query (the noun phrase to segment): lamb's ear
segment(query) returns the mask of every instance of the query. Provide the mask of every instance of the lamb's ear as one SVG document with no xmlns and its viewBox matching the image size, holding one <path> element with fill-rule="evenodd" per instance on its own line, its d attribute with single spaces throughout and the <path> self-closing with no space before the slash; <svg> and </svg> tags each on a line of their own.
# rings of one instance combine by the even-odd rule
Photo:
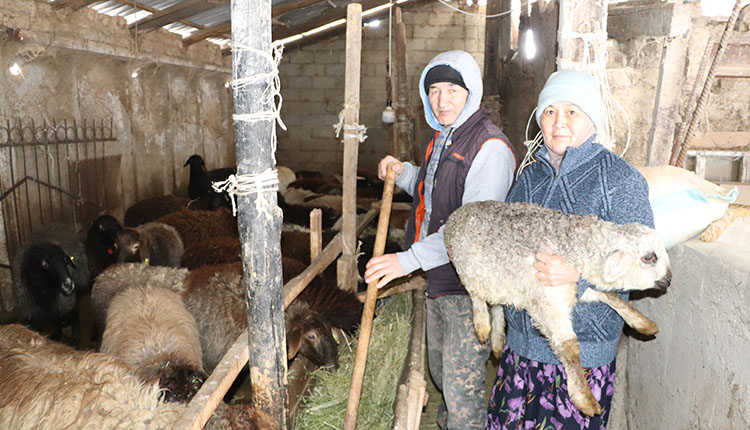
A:
<svg viewBox="0 0 750 430">
<path fill-rule="evenodd" d="M 629 257 L 628 253 L 622 250 L 616 250 L 607 255 L 604 262 L 602 272 L 602 280 L 607 283 L 611 283 L 622 277 L 630 270 Z"/>
<path fill-rule="evenodd" d="M 287 349 L 288 351 L 287 356 L 287 360 L 290 360 L 295 357 L 300 347 L 302 334 L 300 330 L 293 330 L 287 337 Z"/>
</svg>

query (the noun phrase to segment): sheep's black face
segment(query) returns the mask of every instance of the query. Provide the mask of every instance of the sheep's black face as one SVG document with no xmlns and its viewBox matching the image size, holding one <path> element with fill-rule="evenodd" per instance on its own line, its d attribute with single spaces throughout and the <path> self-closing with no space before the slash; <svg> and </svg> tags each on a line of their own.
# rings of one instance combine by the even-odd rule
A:
<svg viewBox="0 0 750 430">
<path fill-rule="evenodd" d="M 307 358 L 317 366 L 326 367 L 331 367 L 338 370 L 338 346 L 332 334 L 332 328 L 325 318 L 317 312 L 311 310 L 310 313 L 304 317 L 305 328 L 300 346 L 299 353 Z"/>
<path fill-rule="evenodd" d="M 31 293 L 38 303 L 51 303 L 56 295 L 60 293 L 66 296 L 71 295 L 75 290 L 75 283 L 71 275 L 75 265 L 71 258 L 65 254 L 60 246 L 48 243 L 39 243 L 28 248 L 21 268 L 22 276 Z"/>
</svg>

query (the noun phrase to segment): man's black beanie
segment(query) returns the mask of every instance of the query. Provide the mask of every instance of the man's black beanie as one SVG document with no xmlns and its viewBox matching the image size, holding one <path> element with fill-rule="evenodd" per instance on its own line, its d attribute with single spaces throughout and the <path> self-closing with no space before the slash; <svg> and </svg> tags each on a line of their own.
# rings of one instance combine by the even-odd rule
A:
<svg viewBox="0 0 750 430">
<path fill-rule="evenodd" d="M 468 90 L 459 72 L 447 65 L 437 65 L 429 70 L 426 75 L 424 81 L 425 92 L 429 95 L 429 89 L 432 84 L 439 82 L 446 82 L 455 84 L 460 86 L 467 90 Z"/>
</svg>

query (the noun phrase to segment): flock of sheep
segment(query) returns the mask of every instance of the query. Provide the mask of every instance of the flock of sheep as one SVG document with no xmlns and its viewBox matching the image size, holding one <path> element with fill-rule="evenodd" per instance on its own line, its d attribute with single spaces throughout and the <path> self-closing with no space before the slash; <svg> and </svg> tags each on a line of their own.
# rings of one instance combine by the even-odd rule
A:
<svg viewBox="0 0 750 430">
<path fill-rule="evenodd" d="M 140 201 L 126 210 L 123 223 L 107 213 L 94 220 L 82 240 L 72 225 L 52 224 L 33 232 L 11 263 L 19 324 L 0 326 L 0 373 L 14 376 L 0 383 L 0 428 L 167 428 L 178 416 L 247 324 L 240 246 L 236 221 L 226 206 L 226 196 L 212 191 L 210 183 L 220 178 L 207 170 L 201 156 L 193 155 L 185 164 L 190 167 L 189 199 L 171 195 Z M 333 333 L 335 327 L 351 332 L 360 321 L 362 305 L 355 294 L 337 289 L 335 276 L 330 270 L 316 277 L 285 312 L 289 360 L 299 353 L 318 365 L 338 368 L 338 345 Z M 310 263 L 307 227 L 310 210 L 325 203 L 326 225 L 330 228 L 341 213 L 341 196 L 314 193 L 308 184 L 321 181 L 298 179 L 293 171 L 280 167 L 280 206 L 285 209 L 282 237 L 284 283 L 300 273 Z M 271 428 L 270 419 L 251 407 L 221 405 L 207 428 Z M 94 340 L 82 338 L 78 317 L 85 314 L 93 323 Z M 72 348 L 93 343 L 97 352 Z M 65 336 L 62 329 L 71 325 L 76 336 Z M 324 232 L 324 240 L 333 237 L 331 229 Z M 233 173 L 228 168 L 219 175 Z M 68 340 L 72 347 L 59 341 Z"/>
<path fill-rule="evenodd" d="M 208 172 L 201 157 L 194 155 L 185 164 L 190 167 L 189 199 L 169 195 L 137 202 L 126 211 L 123 224 L 108 214 L 95 219 L 82 242 L 71 226 L 51 225 L 32 234 L 12 263 L 14 290 L 21 324 L 0 327 L 0 428 L 166 428 L 177 418 L 245 326 L 247 321 L 237 224 L 226 206 L 226 197 L 210 189 L 210 183 L 233 172 L 226 170 Z M 501 304 L 526 309 L 567 371 L 571 400 L 590 416 L 601 411 L 587 384 L 580 362 L 577 342 L 570 316 L 577 301 L 601 301 L 613 307 L 635 330 L 655 334 L 657 327 L 614 292 L 668 287 L 671 277 L 669 258 L 656 231 L 639 225 L 615 225 L 590 216 L 567 215 L 531 204 L 480 202 L 461 207 L 450 216 L 445 226 L 445 242 L 450 258 L 472 299 L 476 332 L 481 342 L 491 338 L 494 353 L 499 354 L 506 338 Z M 300 353 L 319 366 L 338 367 L 338 346 L 332 334 L 333 325 L 351 332 L 359 322 L 362 306 L 354 294 L 335 288 L 335 275 L 329 270 L 317 277 L 285 312 L 288 358 Z M 314 176 L 303 177 L 280 166 L 278 202 L 284 213 L 281 248 L 284 283 L 298 274 L 310 263 L 306 229 L 311 208 L 323 207 L 324 241 L 329 240 L 341 213 L 341 198 L 334 182 Z M 534 256 L 542 240 L 603 291 L 590 290 L 577 300 L 575 284 L 553 289 L 542 287 L 534 277 Z M 39 331 L 59 340 L 63 326 L 74 323 L 82 295 L 90 294 L 90 313 L 100 340 L 99 352 L 79 351 L 33 332 Z M 252 407 L 222 404 L 206 428 L 268 428 L 275 423 Z M 383 186 L 371 181 L 357 191 L 379 197 Z"/>
</svg>

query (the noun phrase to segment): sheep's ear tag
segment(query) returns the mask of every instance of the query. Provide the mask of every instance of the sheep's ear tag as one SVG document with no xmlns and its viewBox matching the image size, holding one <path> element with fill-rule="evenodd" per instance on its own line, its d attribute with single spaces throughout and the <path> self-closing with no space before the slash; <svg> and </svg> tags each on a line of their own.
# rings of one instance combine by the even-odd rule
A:
<svg viewBox="0 0 750 430">
<path fill-rule="evenodd" d="M 114 250 L 111 248 L 107 248 L 107 251 L 108 255 L 112 255 L 114 254 Z"/>
<path fill-rule="evenodd" d="M 147 257 L 144 261 L 145 264 L 148 265 L 149 265 L 149 260 Z"/>
<path fill-rule="evenodd" d="M 74 262 L 74 256 L 69 256 L 69 260 L 72 262 Z"/>
<path fill-rule="evenodd" d="M 333 339 L 337 342 L 335 343 L 340 344 L 340 342 L 337 334 L 337 330 L 333 329 L 332 328 L 331 332 Z"/>
</svg>

